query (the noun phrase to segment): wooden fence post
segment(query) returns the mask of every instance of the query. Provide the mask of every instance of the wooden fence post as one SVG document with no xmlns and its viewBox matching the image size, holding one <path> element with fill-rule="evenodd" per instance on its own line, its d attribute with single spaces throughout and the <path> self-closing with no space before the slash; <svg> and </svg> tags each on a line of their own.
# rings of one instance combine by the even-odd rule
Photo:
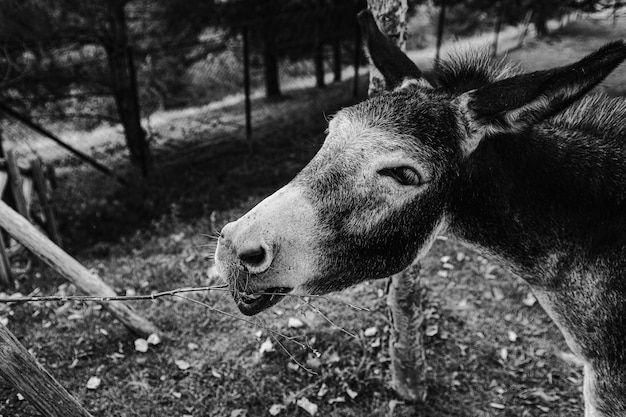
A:
<svg viewBox="0 0 626 417">
<path fill-rule="evenodd" d="M 46 371 L 8 329 L 0 322 L 0 375 L 23 395 L 42 415 L 50 417 L 93 417 L 82 405 Z"/>
<path fill-rule="evenodd" d="M 114 297 L 118 294 L 97 276 L 93 274 L 72 257 L 56 245 L 25 218 L 21 216 L 5 203 L 0 200 L 0 226 L 7 231 L 10 235 L 53 269 L 77 286 L 80 290 L 89 295 L 100 297 Z M 122 301 L 102 301 L 102 305 L 132 331 L 141 336 L 146 336 L 152 333 L 160 333 L 159 329 L 149 321 L 136 313 Z"/>
<path fill-rule="evenodd" d="M 13 149 L 9 149 L 6 153 L 7 166 L 9 177 L 9 182 L 15 202 L 15 207 L 18 213 L 26 218 L 30 218 L 28 211 L 26 202 L 23 191 L 23 182 L 21 174 L 19 170 Z"/>
<path fill-rule="evenodd" d="M 10 266 L 10 261 L 6 249 L 7 248 L 4 236 L 4 234 L 0 229 L 0 286 L 7 288 L 12 288 L 14 283 Z M 8 175 L 6 172 L 0 171 L 0 196 L 2 196 L 8 180 Z"/>
<path fill-rule="evenodd" d="M 39 199 L 45 218 L 45 224 L 48 234 L 55 244 L 61 247 L 61 239 L 56 220 L 54 211 L 53 202 L 48 197 L 48 189 L 41 164 L 39 160 L 36 159 L 31 162 L 31 173 L 36 191 L 39 197 Z"/>
</svg>

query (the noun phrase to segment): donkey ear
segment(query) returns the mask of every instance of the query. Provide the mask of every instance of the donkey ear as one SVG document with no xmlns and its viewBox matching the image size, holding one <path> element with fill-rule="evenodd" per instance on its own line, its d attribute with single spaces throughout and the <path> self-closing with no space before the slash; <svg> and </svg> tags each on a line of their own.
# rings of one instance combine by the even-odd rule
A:
<svg viewBox="0 0 626 417">
<path fill-rule="evenodd" d="M 385 80 L 387 89 L 391 90 L 411 84 L 417 84 L 428 85 L 428 82 L 422 78 L 422 74 L 418 67 L 389 39 L 381 32 L 371 11 L 366 9 L 358 13 L 358 20 L 365 43 L 366 54 L 372 65 L 374 65 L 383 76 Z"/>
<path fill-rule="evenodd" d="M 511 77 L 465 93 L 457 98 L 455 102 L 467 119 L 470 137 L 465 145 L 465 150 L 468 154 L 473 151 L 484 136 L 493 133 L 522 131 L 552 116 L 565 109 L 589 91 L 601 81 L 626 58 L 626 44 L 622 41 L 616 41 L 608 44 L 574 64 L 549 70 L 530 73 Z"/>
</svg>

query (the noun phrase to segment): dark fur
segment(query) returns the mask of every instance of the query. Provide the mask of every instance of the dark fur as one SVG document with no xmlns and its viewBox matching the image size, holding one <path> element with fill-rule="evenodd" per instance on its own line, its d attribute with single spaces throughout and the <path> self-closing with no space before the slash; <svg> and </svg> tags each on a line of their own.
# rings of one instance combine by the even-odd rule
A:
<svg viewBox="0 0 626 417">
<path fill-rule="evenodd" d="M 343 225 L 356 211 L 383 203 L 369 200 L 366 192 L 357 193 L 351 188 L 350 164 L 359 164 L 359 156 L 337 152 L 321 152 L 296 180 L 306 184 L 328 238 L 323 250 L 328 259 L 320 267 L 320 278 L 309 285 L 315 291 L 329 292 L 368 278 L 388 275 L 409 265 L 428 237 L 439 217 L 447 218 L 451 233 L 502 260 L 534 287 L 544 306 L 562 329 L 571 349 L 586 363 L 586 402 L 594 416 L 626 416 L 626 100 L 595 96 L 581 98 L 626 58 L 625 42 L 613 42 L 575 64 L 563 68 L 518 75 L 504 64 L 491 62 L 485 54 L 473 52 L 440 64 L 436 69 L 436 88 L 430 89 L 421 84 L 377 97 L 344 111 L 343 115 L 387 132 L 383 139 L 391 146 L 414 146 L 415 158 L 426 155 L 437 174 L 416 199 L 385 218 L 365 235 L 346 234 Z M 420 70 L 407 68 L 405 55 L 387 42 L 373 48 L 391 48 L 381 56 L 371 58 L 394 87 Z"/>
</svg>

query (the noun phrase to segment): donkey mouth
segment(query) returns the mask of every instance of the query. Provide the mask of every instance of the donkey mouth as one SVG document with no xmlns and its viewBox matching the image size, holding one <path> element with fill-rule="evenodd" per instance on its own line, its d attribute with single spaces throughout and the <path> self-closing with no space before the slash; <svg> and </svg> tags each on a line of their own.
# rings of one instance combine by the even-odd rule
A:
<svg viewBox="0 0 626 417">
<path fill-rule="evenodd" d="M 255 293 L 248 293 L 235 290 L 233 292 L 233 297 L 240 311 L 245 315 L 251 316 L 269 308 L 276 304 L 288 293 L 292 290 L 292 288 L 284 287 L 274 287 L 263 290 L 263 292 Z"/>
</svg>

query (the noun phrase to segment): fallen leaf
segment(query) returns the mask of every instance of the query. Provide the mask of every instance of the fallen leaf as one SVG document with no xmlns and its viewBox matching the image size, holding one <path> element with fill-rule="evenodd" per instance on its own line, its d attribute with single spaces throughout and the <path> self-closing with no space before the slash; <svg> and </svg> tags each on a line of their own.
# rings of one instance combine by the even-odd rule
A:
<svg viewBox="0 0 626 417">
<path fill-rule="evenodd" d="M 319 358 L 317 357 L 309 357 L 306 362 L 309 367 L 317 369 L 318 368 L 321 366 L 321 362 Z"/>
<path fill-rule="evenodd" d="M 288 369 L 293 370 L 291 371 L 296 371 L 296 372 L 300 370 L 300 366 L 298 364 L 291 362 L 287 364 Z"/>
<path fill-rule="evenodd" d="M 136 351 L 144 353 L 148 351 L 148 341 L 142 338 L 139 338 L 134 341 L 134 346 Z"/>
<path fill-rule="evenodd" d="M 514 342 L 516 342 L 518 338 L 518 336 L 514 331 L 510 330 L 508 332 L 508 337 L 509 341 Z"/>
<path fill-rule="evenodd" d="M 464 260 L 465 258 L 465 254 L 463 252 L 459 252 L 456 254 L 456 258 L 457 262 L 460 262 Z"/>
<path fill-rule="evenodd" d="M 441 257 L 440 259 L 441 263 L 446 263 L 450 261 L 451 257 L 446 255 L 446 256 Z"/>
<path fill-rule="evenodd" d="M 175 391 L 173 392 L 172 393 L 173 397 L 174 397 L 178 399 L 180 399 L 182 397 L 182 393 Z"/>
<path fill-rule="evenodd" d="M 431 325 L 427 326 L 425 333 L 427 337 L 428 336 L 431 337 L 436 335 L 438 332 L 438 325 L 436 324 Z"/>
<path fill-rule="evenodd" d="M 370 327 L 365 329 L 364 334 L 367 337 L 372 337 L 376 335 L 378 330 L 377 331 L 377 327 Z"/>
<path fill-rule="evenodd" d="M 301 398 L 296 401 L 296 405 L 305 410 L 306 412 L 312 416 L 316 414 L 318 410 L 318 406 L 310 401 L 305 397 Z"/>
<path fill-rule="evenodd" d="M 274 347 L 270 338 L 267 338 L 261 345 L 259 349 L 259 354 L 262 355 L 267 352 L 272 352 L 274 351 Z"/>
<path fill-rule="evenodd" d="M 346 397 L 340 396 L 329 400 L 328 403 L 329 404 L 342 403 L 346 401 L 345 398 Z"/>
<path fill-rule="evenodd" d="M 74 312 L 67 317 L 68 320 L 83 320 L 84 318 L 84 314 L 79 312 Z"/>
<path fill-rule="evenodd" d="M 304 327 L 304 323 L 299 319 L 298 318 L 290 317 L 288 320 L 288 327 L 291 328 L 300 328 Z"/>
<path fill-rule="evenodd" d="M 331 363 L 335 363 L 340 361 L 340 358 L 337 352 L 333 351 L 326 359 L 326 362 Z"/>
<path fill-rule="evenodd" d="M 446 270 L 439 270 L 437 273 L 438 276 L 443 278 L 447 278 L 448 276 L 448 271 Z"/>
<path fill-rule="evenodd" d="M 447 262 L 442 265 L 444 269 L 450 269 L 448 270 L 454 269 L 454 265 L 450 263 L 447 263 Z"/>
<path fill-rule="evenodd" d="M 328 391 L 328 386 L 324 383 L 323 383 L 320 388 L 317 394 L 317 398 L 318 397 L 322 398 L 321 397 L 325 396 Z"/>
<path fill-rule="evenodd" d="M 508 351 L 505 347 L 500 350 L 500 357 L 504 360 L 506 361 L 508 357 Z"/>
<path fill-rule="evenodd" d="M 504 299 L 505 297 L 503 292 L 501 288 L 497 287 L 493 287 L 492 290 L 494 297 L 497 301 L 500 301 Z"/>
<path fill-rule="evenodd" d="M 213 368 L 212 367 L 211 372 L 212 376 L 219 379 L 222 375 L 217 371 Z"/>
<path fill-rule="evenodd" d="M 284 405 L 280 404 L 273 404 L 269 409 L 269 414 L 273 416 L 279 415 L 278 414 L 282 411 L 286 409 L 286 408 Z"/>
<path fill-rule="evenodd" d="M 505 409 L 505 406 L 501 404 L 493 402 L 492 401 L 489 405 L 490 407 L 498 409 Z"/>
<path fill-rule="evenodd" d="M 531 307 L 538 301 L 532 293 L 527 293 L 524 299 L 522 300 L 523 304 L 529 307 Z"/>
<path fill-rule="evenodd" d="M 158 334 L 154 333 L 153 333 L 149 335 L 146 341 L 147 341 L 147 343 L 152 345 L 156 345 L 160 344 L 161 340 Z"/>
<path fill-rule="evenodd" d="M 183 371 L 189 369 L 191 366 L 192 365 L 188 362 L 184 360 L 182 360 L 178 359 L 180 360 L 175 360 L 175 363 L 178 368 Z"/>
<path fill-rule="evenodd" d="M 247 410 L 245 409 L 236 409 L 232 411 L 231 410 L 230 417 L 246 417 L 247 415 Z"/>
<path fill-rule="evenodd" d="M 24 396 L 20 393 L 17 393 L 17 398 L 19 401 L 23 401 L 24 400 Z"/>
<path fill-rule="evenodd" d="M 98 388 L 101 384 L 101 380 L 100 378 L 96 376 L 91 376 L 93 377 L 90 377 L 86 385 L 86 388 L 90 390 L 94 390 Z"/>
<path fill-rule="evenodd" d="M 356 398 L 358 395 L 358 393 L 352 390 L 349 387 L 345 390 L 348 395 L 352 399 Z"/>
<path fill-rule="evenodd" d="M 198 344 L 191 342 L 187 344 L 188 349 L 191 350 L 197 350 L 199 348 Z"/>
</svg>

